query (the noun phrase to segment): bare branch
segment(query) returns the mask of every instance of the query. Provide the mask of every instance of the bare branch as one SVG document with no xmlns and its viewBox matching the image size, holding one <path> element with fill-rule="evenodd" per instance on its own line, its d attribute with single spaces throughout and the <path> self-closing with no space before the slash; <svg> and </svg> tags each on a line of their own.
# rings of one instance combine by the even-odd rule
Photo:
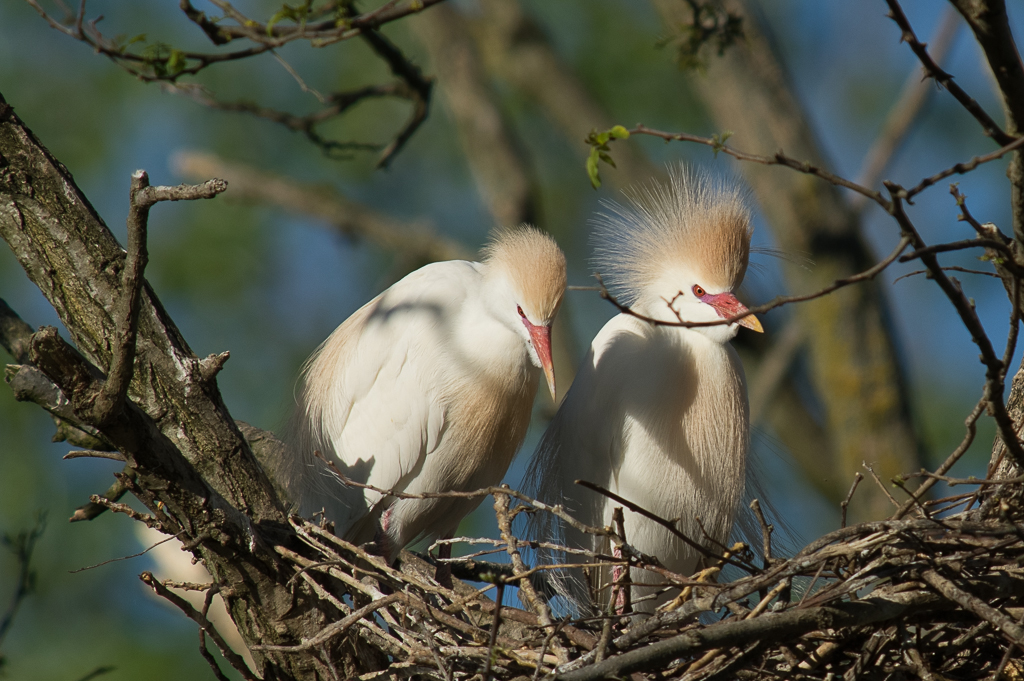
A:
<svg viewBox="0 0 1024 681">
<path fill-rule="evenodd" d="M 857 182 L 863 186 L 874 186 L 881 178 L 891 159 L 908 134 L 932 91 L 932 87 L 927 78 L 922 78 L 920 69 L 915 67 L 907 78 L 897 100 L 883 124 L 879 135 L 865 155 Z M 948 8 L 943 15 L 930 46 L 933 59 L 937 62 L 941 61 L 949 50 L 960 26 L 959 18 L 954 8 Z M 865 197 L 857 194 L 852 201 L 855 208 L 863 206 Z"/>
<path fill-rule="evenodd" d="M 1001 146 L 1006 146 L 1015 141 L 1014 137 L 1004 132 L 978 103 L 972 98 L 954 81 L 952 76 L 940 68 L 928 53 L 925 45 L 919 42 L 898 0 L 885 0 L 890 9 L 889 17 L 895 22 L 902 32 L 901 40 L 907 43 L 923 65 L 928 75 L 953 95 L 956 99 L 980 124 L 987 135 L 991 137 Z"/>
<path fill-rule="evenodd" d="M 223 656 L 246 681 L 257 681 L 257 677 L 249 670 L 243 658 L 233 651 L 213 625 L 208 620 L 205 613 L 206 607 L 203 612 L 196 611 L 190 603 L 168 589 L 147 570 L 140 575 L 140 579 L 158 595 L 176 606 L 187 616 L 198 624 L 202 631 L 213 639 Z M 212 588 L 208 593 L 207 598 L 212 598 L 214 591 Z"/>
</svg>

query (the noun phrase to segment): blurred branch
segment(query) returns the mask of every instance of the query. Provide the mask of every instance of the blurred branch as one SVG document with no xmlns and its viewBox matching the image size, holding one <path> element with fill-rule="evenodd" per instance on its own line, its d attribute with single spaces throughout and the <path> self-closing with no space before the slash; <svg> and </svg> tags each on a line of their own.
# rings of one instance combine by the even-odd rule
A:
<svg viewBox="0 0 1024 681">
<path fill-rule="evenodd" d="M 481 50 L 489 49 L 473 39 L 468 18 L 452 6 L 440 6 L 410 24 L 428 52 L 451 115 L 478 192 L 497 226 L 513 226 L 528 222 L 546 228 L 540 214 L 540 187 L 526 148 L 509 119 L 482 63 Z M 571 319 L 571 303 L 565 302 L 560 311 L 553 335 L 553 353 L 557 384 L 567 388 L 573 381 L 578 357 Z"/>
<path fill-rule="evenodd" d="M 405 87 L 396 91 L 403 97 L 409 100 L 413 105 L 413 111 L 408 121 L 382 153 L 377 164 L 377 168 L 386 168 L 415 132 L 426 119 L 432 90 L 433 79 L 424 77 L 420 69 L 405 56 L 396 45 L 379 32 L 374 30 L 364 30 L 362 34 L 375 53 L 385 61 L 394 75 L 400 78 Z"/>
<path fill-rule="evenodd" d="M 411 260 L 427 262 L 456 259 L 472 259 L 473 253 L 460 244 L 441 235 L 427 222 L 403 223 L 343 197 L 333 189 L 311 187 L 241 164 L 228 162 L 213 154 L 191 151 L 182 151 L 174 155 L 171 164 L 175 172 L 189 178 L 217 176 L 225 179 L 231 187 L 228 198 L 275 206 L 295 214 L 326 221 L 346 237 L 364 239 L 382 248 L 399 253 Z"/>
<path fill-rule="evenodd" d="M 579 77 L 557 54 L 544 30 L 524 12 L 519 0 L 481 0 L 479 13 L 467 13 L 477 44 L 477 48 L 490 72 L 509 82 L 539 105 L 547 117 L 557 125 L 567 140 L 576 143 L 586 138 L 590 131 L 608 129 L 615 123 L 612 117 L 589 91 Z M 616 186 L 623 187 L 638 180 L 663 174 L 663 170 L 652 164 L 639 149 L 628 146 L 616 154 L 617 171 L 609 173 L 608 180 Z"/>
<path fill-rule="evenodd" d="M 40 514 L 31 530 L 22 531 L 15 535 L 5 534 L 2 539 L 4 546 L 13 554 L 17 562 L 17 577 L 14 591 L 10 604 L 0 620 L 0 646 L 8 633 L 23 600 L 32 592 L 35 582 L 35 574 L 31 568 L 31 559 L 37 542 L 45 530 L 45 514 Z"/>
<path fill-rule="evenodd" d="M 803 254 L 816 264 L 812 269 L 785 263 L 783 269 L 789 290 L 817 291 L 868 269 L 877 261 L 862 234 L 855 213 L 836 187 L 848 188 L 884 205 L 889 200 L 876 191 L 832 174 L 811 125 L 764 27 L 745 1 L 724 0 L 723 8 L 742 17 L 743 38 L 708 62 L 707 73 L 690 78 L 718 130 L 729 131 L 750 151 L 739 156 L 718 137 L 691 140 L 749 162 L 737 166 L 753 190 L 782 250 Z M 810 376 L 816 398 L 821 403 L 832 446 L 817 455 L 832 462 L 831 496 L 838 501 L 846 495 L 848 483 L 865 458 L 876 461 L 884 478 L 921 467 L 921 450 L 912 419 L 904 367 L 897 349 L 886 303 L 877 282 L 847 288 L 796 308 L 807 337 Z M 872 489 L 852 501 L 850 512 L 856 518 L 888 516 L 888 501 Z M 669 26 L 685 26 L 692 21 L 691 11 L 672 0 L 651 0 Z M 775 172 L 773 165 L 783 165 L 801 174 Z M 813 175 L 830 183 L 818 182 L 806 175 Z M 799 434 L 798 426 L 788 432 Z"/>
<path fill-rule="evenodd" d="M 296 40 L 308 41 L 316 48 L 368 34 L 386 24 L 403 18 L 438 3 L 443 0 L 411 0 L 400 7 L 396 4 L 354 16 L 348 16 L 348 2 L 330 2 L 321 12 L 331 16 L 324 20 L 307 23 L 307 16 L 276 15 L 270 22 L 261 22 L 246 16 L 225 0 L 211 0 L 223 12 L 223 16 L 212 19 L 194 7 L 189 0 L 180 0 L 180 7 L 187 18 L 198 26 L 215 45 L 223 45 L 236 40 L 246 40 L 256 45 L 235 52 L 205 53 L 177 50 L 160 42 L 136 52 L 130 49 L 134 40 L 122 45 L 121 39 L 111 39 L 104 36 L 97 27 L 102 15 L 90 21 L 85 20 L 85 2 L 81 3 L 77 14 L 59 21 L 44 9 L 37 0 L 26 0 L 51 27 L 76 40 L 86 43 L 97 53 L 105 56 L 141 80 L 174 82 L 183 75 L 193 75 L 214 64 L 248 58 L 277 48 Z"/>
<path fill-rule="evenodd" d="M 477 47 L 470 34 L 466 19 L 453 5 L 438 7 L 422 16 L 410 25 L 428 52 L 441 88 L 479 192 L 496 225 L 507 226 L 538 222 L 538 198 L 532 169 L 516 132 L 507 120 L 484 70 Z"/>
<path fill-rule="evenodd" d="M 238 39 L 256 43 L 251 47 L 231 52 L 205 53 L 180 50 L 159 41 L 136 50 L 132 47 L 135 42 L 146 42 L 145 33 L 128 40 L 107 38 L 96 28 L 100 18 L 85 22 L 86 1 L 82 0 L 77 14 L 60 21 L 44 10 L 37 0 L 27 0 L 54 29 L 88 45 L 143 82 L 162 82 L 170 92 L 184 94 L 199 103 L 218 110 L 249 113 L 299 132 L 331 158 L 347 158 L 347 152 L 378 149 L 381 145 L 328 139 L 317 131 L 318 126 L 339 116 L 356 104 L 369 98 L 394 97 L 410 101 L 414 107 L 410 118 L 384 149 L 378 161 L 378 167 L 387 167 L 427 117 L 432 83 L 401 50 L 378 30 L 382 25 L 419 11 L 442 0 L 412 0 L 401 8 L 393 3 L 364 14 L 350 16 L 351 2 L 331 2 L 314 11 L 308 3 L 297 8 L 286 6 L 265 23 L 251 19 L 224 0 L 214 0 L 214 4 L 224 13 L 222 17 L 211 19 L 193 7 L 189 0 L 181 0 L 180 7 L 188 19 L 198 26 L 215 45 L 223 45 Z M 326 97 L 316 94 L 324 108 L 312 114 L 300 116 L 247 102 L 222 102 L 198 84 L 177 85 L 182 76 L 194 76 L 214 65 L 246 59 L 266 53 L 274 54 L 305 91 L 311 91 L 298 74 L 272 50 L 295 40 L 305 40 L 317 48 L 357 36 L 363 38 L 382 61 L 386 63 L 398 82 L 333 93 Z M 320 21 L 307 21 L 323 16 L 330 18 Z"/>
<path fill-rule="evenodd" d="M 774 395 L 787 378 L 791 365 L 798 355 L 805 340 L 805 335 L 797 320 L 791 319 L 783 328 L 769 348 L 762 356 L 756 372 L 750 379 L 748 392 L 750 409 L 750 424 L 756 424 L 760 422 Z"/>
<path fill-rule="evenodd" d="M 874 186 L 881 180 L 882 174 L 916 122 L 933 89 L 927 77 L 927 70 L 923 78 L 920 70 L 915 68 L 906 79 L 896 103 L 892 107 L 876 139 L 864 157 L 857 183 L 866 187 Z M 937 62 L 942 61 L 952 45 L 960 24 L 955 9 L 947 8 L 930 43 L 932 58 Z M 851 200 L 852 207 L 859 211 L 865 204 L 865 195 L 856 195 Z"/>
</svg>

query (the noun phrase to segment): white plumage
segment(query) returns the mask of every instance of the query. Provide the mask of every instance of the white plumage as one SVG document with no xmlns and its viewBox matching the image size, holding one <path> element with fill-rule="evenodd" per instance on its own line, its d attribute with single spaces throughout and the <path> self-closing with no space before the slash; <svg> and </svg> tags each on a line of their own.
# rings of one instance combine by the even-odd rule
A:
<svg viewBox="0 0 1024 681">
<path fill-rule="evenodd" d="M 614 501 L 573 483 L 580 478 L 597 484 L 667 519 L 678 519 L 678 528 L 690 538 L 707 546 L 703 531 L 721 543 L 727 539 L 743 490 L 749 434 L 745 379 L 738 356 L 729 344 L 741 325 L 762 331 L 752 314 L 733 324 L 690 328 L 655 325 L 624 313 L 612 318 L 596 336 L 571 388 L 536 451 L 527 476 L 527 487 L 543 500 L 562 504 L 579 519 L 592 526 L 611 526 Z M 731 292 L 741 284 L 747 266 L 751 227 L 739 190 L 681 169 L 673 173 L 668 186 L 653 185 L 630 194 L 630 205 L 607 204 L 610 211 L 596 220 L 597 266 L 618 299 L 640 314 L 666 322 L 720 320 L 747 311 Z M 642 552 L 657 556 L 669 570 L 689 575 L 700 567 L 701 555 L 657 523 L 625 509 L 626 541 Z M 535 530 L 542 535 L 560 534 L 567 545 L 610 553 L 609 545 L 569 528 L 549 524 Z M 584 607 L 589 599 L 582 577 L 573 581 L 571 597 Z M 653 572 L 633 570 L 633 583 L 655 583 L 663 580 Z M 590 589 L 608 583 L 608 571 L 591 570 Z M 634 600 L 652 589 L 634 588 Z M 607 602 L 608 588 L 592 597 Z M 638 609 L 654 609 L 650 599 Z"/>
<path fill-rule="evenodd" d="M 305 364 L 290 436 L 291 455 L 279 462 L 277 475 L 305 517 L 324 509 L 339 535 L 358 544 L 376 540 L 382 553 L 392 561 L 401 548 L 421 537 L 451 536 L 461 519 L 479 504 L 479 499 L 401 499 L 342 484 L 314 454 L 319 451 L 350 479 L 383 489 L 409 493 L 469 491 L 500 482 L 525 435 L 541 369 L 546 375 L 553 396 L 555 390 L 550 348 L 550 329 L 565 290 L 565 258 L 553 240 L 540 231 L 526 226 L 500 233 L 484 253 L 483 262 L 452 261 L 430 264 L 403 278 L 340 325 Z"/>
</svg>

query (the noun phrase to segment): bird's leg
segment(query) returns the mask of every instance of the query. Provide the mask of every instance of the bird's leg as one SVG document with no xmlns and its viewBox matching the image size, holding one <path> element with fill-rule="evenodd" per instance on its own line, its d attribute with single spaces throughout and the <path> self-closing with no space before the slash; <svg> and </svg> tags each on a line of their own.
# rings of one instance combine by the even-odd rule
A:
<svg viewBox="0 0 1024 681">
<path fill-rule="evenodd" d="M 393 510 L 393 506 L 390 506 L 382 513 L 377 530 L 375 533 L 371 548 L 367 547 L 371 553 L 382 556 L 389 560 L 392 555 L 392 542 L 388 532 L 391 517 Z"/>
<path fill-rule="evenodd" d="M 449 542 L 439 545 L 437 556 L 440 562 L 438 564 L 435 571 L 435 580 L 442 586 L 448 589 L 453 589 L 452 574 L 451 565 L 443 560 L 451 558 L 452 546 Z M 442 539 L 451 539 L 453 535 L 449 534 Z"/>
<path fill-rule="evenodd" d="M 626 594 L 625 589 L 621 587 L 625 573 L 628 568 L 620 565 L 613 565 L 611 574 L 615 601 L 614 606 L 616 614 L 621 615 L 625 614 L 626 606 Z M 623 553 L 620 546 L 615 546 L 612 551 L 613 558 L 622 559 Z"/>
</svg>

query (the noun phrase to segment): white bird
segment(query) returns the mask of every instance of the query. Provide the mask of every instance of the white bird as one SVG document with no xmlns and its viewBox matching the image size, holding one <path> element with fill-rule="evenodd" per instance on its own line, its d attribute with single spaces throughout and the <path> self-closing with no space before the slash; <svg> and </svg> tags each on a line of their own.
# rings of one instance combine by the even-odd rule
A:
<svg viewBox="0 0 1024 681">
<path fill-rule="evenodd" d="M 551 236 L 525 226 L 498 233 L 484 252 L 482 262 L 454 261 L 432 263 L 404 277 L 342 323 L 306 362 L 297 398 L 298 405 L 290 431 L 290 455 L 277 463 L 277 476 L 304 517 L 323 510 L 339 536 L 358 544 L 375 541 L 378 552 L 392 562 L 402 548 L 420 538 L 451 537 L 461 519 L 479 504 L 480 498 L 405 499 L 343 484 L 315 454 L 325 456 L 349 479 L 381 489 L 413 494 L 474 490 L 499 483 L 525 437 L 541 369 L 554 398 L 555 384 L 550 347 L 551 327 L 566 288 L 565 258 Z"/>
<path fill-rule="evenodd" d="M 622 504 L 573 483 L 577 478 L 593 482 L 677 524 L 686 536 L 706 546 L 705 531 L 717 543 L 727 540 L 743 492 L 749 436 L 747 395 L 743 370 L 735 350 L 728 343 L 742 326 L 761 332 L 762 326 L 752 314 L 730 324 L 687 328 L 657 325 L 622 312 L 610 320 L 598 334 L 569 391 L 534 455 L 527 476 L 527 488 L 542 500 L 562 504 L 574 517 L 591 526 L 612 526 L 612 509 Z M 670 323 L 719 321 L 748 311 L 732 293 L 744 280 L 752 229 L 740 190 L 683 169 L 672 172 L 668 186 L 655 184 L 627 194 L 630 205 L 605 204 L 610 211 L 595 220 L 596 264 L 616 298 L 643 316 Z M 625 541 L 643 553 L 656 556 L 667 569 L 688 576 L 700 567 L 702 554 L 650 519 L 625 509 Z M 579 606 L 608 601 L 610 589 L 597 592 L 597 582 L 608 583 L 610 571 L 589 570 L 591 594 L 578 574 L 571 582 L 569 597 Z M 568 546 L 609 553 L 611 549 L 605 540 L 548 522 L 548 526 L 533 530 L 540 536 L 561 536 Z M 665 582 L 657 573 L 633 569 L 633 584 Z M 634 601 L 654 588 L 633 588 Z M 652 610 L 657 599 L 639 605 L 637 610 Z"/>
</svg>

